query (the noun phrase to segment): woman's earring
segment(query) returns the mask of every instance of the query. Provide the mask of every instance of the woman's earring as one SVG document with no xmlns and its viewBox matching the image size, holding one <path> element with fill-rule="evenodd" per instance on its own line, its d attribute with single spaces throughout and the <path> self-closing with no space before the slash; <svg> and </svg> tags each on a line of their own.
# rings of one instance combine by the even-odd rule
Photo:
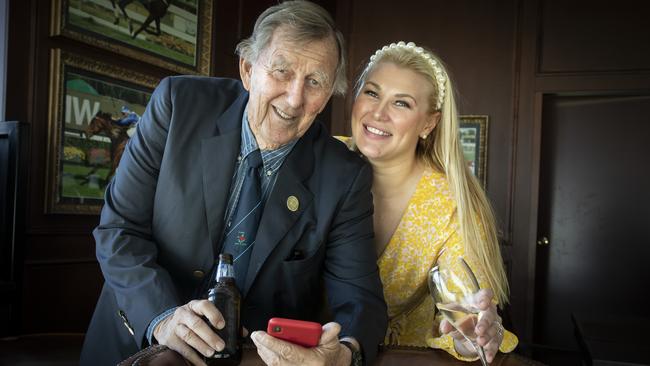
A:
<svg viewBox="0 0 650 366">
<path fill-rule="evenodd" d="M 426 134 L 419 136 L 424 140 L 426 140 L 427 136 Z"/>
</svg>

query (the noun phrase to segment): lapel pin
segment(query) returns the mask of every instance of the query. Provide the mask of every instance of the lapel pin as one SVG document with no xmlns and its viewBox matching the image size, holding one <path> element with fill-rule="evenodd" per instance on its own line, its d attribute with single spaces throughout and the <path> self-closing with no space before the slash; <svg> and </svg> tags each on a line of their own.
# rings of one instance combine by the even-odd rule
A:
<svg viewBox="0 0 650 366">
<path fill-rule="evenodd" d="M 292 195 L 287 198 L 287 207 L 290 211 L 294 212 L 298 210 L 299 206 L 299 200 L 294 196 Z"/>
</svg>

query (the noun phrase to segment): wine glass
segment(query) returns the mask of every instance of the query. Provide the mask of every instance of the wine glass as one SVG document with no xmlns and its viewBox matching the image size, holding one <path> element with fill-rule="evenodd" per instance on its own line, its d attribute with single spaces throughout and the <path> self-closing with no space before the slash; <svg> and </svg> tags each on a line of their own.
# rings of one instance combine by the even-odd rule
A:
<svg viewBox="0 0 650 366">
<path fill-rule="evenodd" d="M 483 348 L 476 343 L 477 336 L 475 330 L 478 320 L 478 315 L 480 311 L 474 302 L 477 292 L 481 289 L 476 277 L 467 263 L 462 257 L 458 257 L 458 266 L 445 266 L 437 265 L 432 268 L 429 273 L 428 280 L 429 289 L 437 308 L 445 319 L 457 330 L 474 349 L 479 356 L 483 366 L 488 365 Z"/>
</svg>

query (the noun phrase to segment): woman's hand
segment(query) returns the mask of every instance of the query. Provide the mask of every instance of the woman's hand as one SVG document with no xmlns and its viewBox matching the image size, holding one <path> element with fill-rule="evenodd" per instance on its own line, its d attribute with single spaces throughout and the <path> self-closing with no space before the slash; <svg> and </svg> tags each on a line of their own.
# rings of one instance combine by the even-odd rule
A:
<svg viewBox="0 0 650 366">
<path fill-rule="evenodd" d="M 475 334 L 477 344 L 483 347 L 487 361 L 491 363 L 499 349 L 499 347 L 503 339 L 504 330 L 496 309 L 496 305 L 492 302 L 493 292 L 489 289 L 483 289 L 478 292 L 474 298 L 474 304 L 479 310 L 478 321 L 472 330 L 473 321 L 469 317 L 467 322 L 463 322 L 457 325 L 467 334 L 470 335 Z M 454 342 L 456 350 L 459 354 L 465 357 L 477 356 L 476 352 L 459 331 L 458 332 L 448 320 L 443 319 L 440 324 L 440 333 L 447 334 L 454 338 Z"/>
</svg>

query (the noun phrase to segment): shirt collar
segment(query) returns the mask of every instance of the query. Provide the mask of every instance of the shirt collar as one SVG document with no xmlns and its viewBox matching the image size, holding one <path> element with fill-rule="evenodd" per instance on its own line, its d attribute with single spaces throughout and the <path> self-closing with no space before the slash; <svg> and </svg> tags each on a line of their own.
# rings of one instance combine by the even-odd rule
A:
<svg viewBox="0 0 650 366">
<path fill-rule="evenodd" d="M 246 157 L 251 152 L 258 149 L 258 145 L 255 138 L 249 125 L 247 116 L 248 104 L 247 104 L 244 110 L 242 118 L 242 122 L 241 143 L 240 155 L 242 159 Z"/>
</svg>

